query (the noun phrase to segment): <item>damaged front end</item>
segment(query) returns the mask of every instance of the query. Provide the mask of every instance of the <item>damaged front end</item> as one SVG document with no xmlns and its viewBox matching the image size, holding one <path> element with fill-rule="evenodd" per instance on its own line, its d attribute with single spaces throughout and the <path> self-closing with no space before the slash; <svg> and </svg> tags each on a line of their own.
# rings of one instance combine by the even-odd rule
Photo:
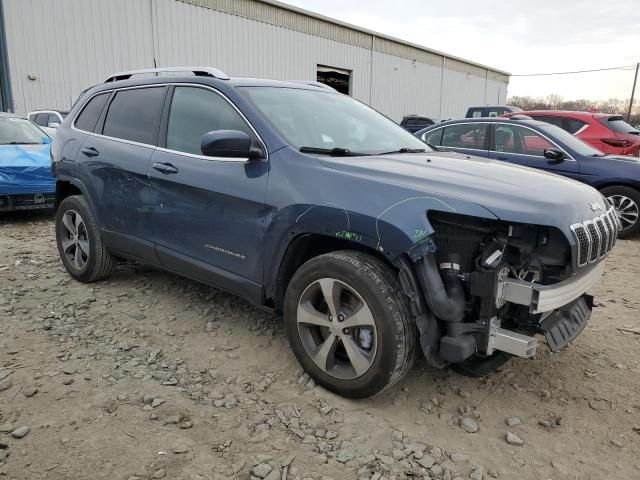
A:
<svg viewBox="0 0 640 480">
<path fill-rule="evenodd" d="M 518 224 L 442 212 L 432 212 L 428 218 L 435 232 L 415 245 L 409 253 L 418 285 L 408 285 L 407 275 L 401 271 L 401 279 L 407 291 L 420 290 L 427 308 L 416 314 L 423 350 L 429 362 L 437 366 L 460 363 L 472 357 L 480 361 L 500 352 L 527 358 L 534 355 L 538 346 L 535 334 L 544 334 L 551 350 L 556 351 L 564 347 L 581 333 L 591 315 L 594 299 L 585 293 L 597 282 L 604 270 L 603 260 L 615 243 L 619 225 L 611 210 L 601 217 L 602 229 L 588 235 L 589 244 L 582 242 L 579 234 L 571 244 L 561 231 L 552 227 Z M 585 247 L 590 261 L 581 265 Z M 588 221 L 599 227 L 598 221 Z"/>
</svg>

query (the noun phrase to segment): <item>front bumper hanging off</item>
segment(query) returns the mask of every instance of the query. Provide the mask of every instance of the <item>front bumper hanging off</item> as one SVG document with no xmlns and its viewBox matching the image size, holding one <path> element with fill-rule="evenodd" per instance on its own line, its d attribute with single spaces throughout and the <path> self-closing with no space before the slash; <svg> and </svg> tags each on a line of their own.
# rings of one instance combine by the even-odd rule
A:
<svg viewBox="0 0 640 480">
<path fill-rule="evenodd" d="M 594 285 L 598 282 L 605 269 L 605 262 L 600 262 L 588 270 L 575 275 L 568 279 L 553 285 L 543 285 L 510 278 L 498 280 L 497 296 L 496 301 L 501 302 L 509 302 L 530 307 L 530 313 L 535 314 L 553 311 L 569 304 L 580 297 Z"/>
</svg>

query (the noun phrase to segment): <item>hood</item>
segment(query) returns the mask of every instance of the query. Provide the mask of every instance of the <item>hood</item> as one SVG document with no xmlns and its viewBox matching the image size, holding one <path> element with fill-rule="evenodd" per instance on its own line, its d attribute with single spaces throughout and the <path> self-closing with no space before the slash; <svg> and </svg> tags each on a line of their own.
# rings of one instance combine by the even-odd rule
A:
<svg viewBox="0 0 640 480">
<path fill-rule="evenodd" d="M 55 191 L 55 180 L 52 176 L 51 169 L 50 144 L 39 144 L 37 145 L 0 145 L 0 194 L 11 195 L 19 194 L 46 193 Z"/>
<path fill-rule="evenodd" d="M 429 153 L 340 158 L 323 156 L 322 161 L 330 167 L 352 175 L 363 176 L 379 182 L 400 185 L 446 199 L 453 199 L 478 205 L 488 210 L 501 220 L 558 227 L 566 233 L 570 232 L 569 226 L 604 213 L 609 208 L 602 195 L 592 187 L 570 179 L 535 169 L 449 152 L 427 152 Z"/>
</svg>

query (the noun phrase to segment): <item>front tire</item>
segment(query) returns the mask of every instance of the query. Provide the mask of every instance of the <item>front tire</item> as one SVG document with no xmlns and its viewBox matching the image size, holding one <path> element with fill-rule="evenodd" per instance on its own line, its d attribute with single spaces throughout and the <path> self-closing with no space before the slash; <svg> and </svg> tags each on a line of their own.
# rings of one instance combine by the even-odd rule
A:
<svg viewBox="0 0 640 480">
<path fill-rule="evenodd" d="M 56 216 L 56 238 L 59 254 L 63 264 L 68 272 L 75 278 L 84 283 L 90 283 L 107 277 L 116 265 L 116 260 L 106 248 L 103 243 L 95 217 L 85 197 L 81 195 L 76 195 L 65 198 L 60 204 Z"/>
<path fill-rule="evenodd" d="M 338 251 L 315 257 L 301 266 L 289 283 L 285 297 L 284 308 L 285 329 L 294 354 L 307 373 L 320 385 L 340 395 L 351 398 L 365 398 L 376 394 L 394 385 L 409 371 L 415 361 L 417 346 L 416 331 L 407 300 L 392 269 L 373 256 L 354 251 Z"/>
<path fill-rule="evenodd" d="M 622 229 L 619 233 L 618 237 L 623 239 L 631 237 L 637 234 L 640 230 L 640 192 L 632 187 L 617 185 L 604 188 L 601 192 L 609 201 L 614 207 L 622 225 Z"/>
</svg>

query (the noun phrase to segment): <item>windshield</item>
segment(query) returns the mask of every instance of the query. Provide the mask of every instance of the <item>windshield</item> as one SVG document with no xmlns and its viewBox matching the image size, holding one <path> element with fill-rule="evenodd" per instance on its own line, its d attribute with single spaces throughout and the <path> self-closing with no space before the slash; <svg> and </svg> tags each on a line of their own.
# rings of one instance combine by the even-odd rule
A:
<svg viewBox="0 0 640 480">
<path fill-rule="evenodd" d="M 629 133 L 636 134 L 640 133 L 637 129 L 628 124 L 620 115 L 615 117 L 609 117 L 601 121 L 603 124 L 613 131 L 618 133 L 629 134 Z"/>
<path fill-rule="evenodd" d="M 552 139 L 556 139 L 575 151 L 578 155 L 591 156 L 604 156 L 605 154 L 579 139 L 568 132 L 554 125 L 548 124 L 538 126 L 541 129 L 550 135 Z"/>
<path fill-rule="evenodd" d="M 17 117 L 0 117 L 0 145 L 23 144 L 43 144 L 48 137 L 45 133 L 38 128 L 29 120 Z"/>
<path fill-rule="evenodd" d="M 257 108 L 283 137 L 294 147 L 310 153 L 322 153 L 333 154 L 345 151 L 366 154 L 378 154 L 387 152 L 421 150 L 430 150 L 428 146 L 391 120 L 367 106 L 346 95 L 302 89 L 271 87 L 240 87 L 241 91 Z"/>
</svg>

